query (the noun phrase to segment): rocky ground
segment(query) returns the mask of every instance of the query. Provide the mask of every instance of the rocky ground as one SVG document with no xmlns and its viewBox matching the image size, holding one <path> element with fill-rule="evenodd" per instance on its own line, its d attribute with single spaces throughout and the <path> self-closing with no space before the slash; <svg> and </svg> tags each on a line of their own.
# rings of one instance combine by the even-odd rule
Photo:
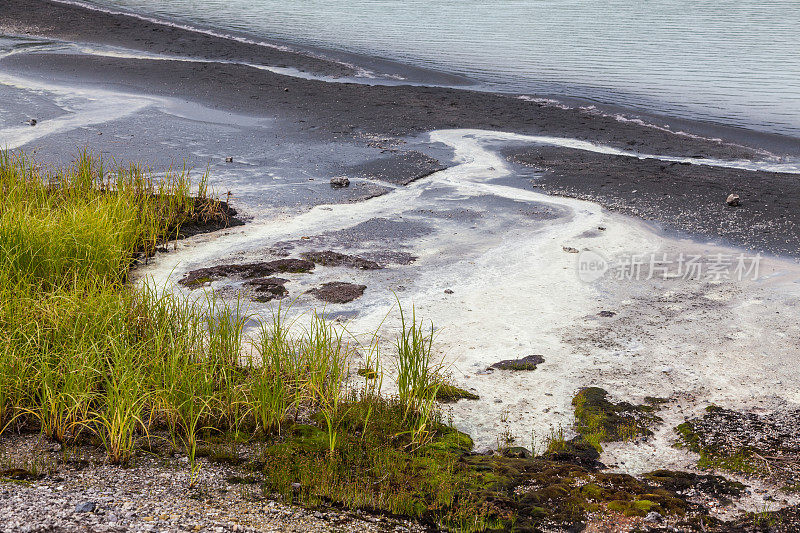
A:
<svg viewBox="0 0 800 533">
<path fill-rule="evenodd" d="M 179 455 L 172 457 L 156 454 L 140 454 L 128 468 L 104 464 L 104 453 L 88 446 L 65 449 L 36 435 L 2 437 L 0 443 L 0 532 L 112 532 L 131 531 L 154 532 L 204 531 L 213 533 L 234 531 L 253 532 L 291 531 L 296 532 L 390 532 L 423 531 L 422 527 L 410 521 L 332 509 L 306 510 L 286 504 L 262 492 L 259 476 L 252 473 L 245 476 L 233 466 L 220 460 L 224 453 L 209 451 L 208 457 L 200 458 L 201 467 L 193 486 L 187 457 Z"/>
<path fill-rule="evenodd" d="M 693 418 L 674 429 L 676 446 L 687 447 L 698 455 L 694 471 L 656 470 L 635 476 L 607 471 L 595 447 L 617 440 L 631 444 L 650 435 L 649 427 L 660 424 L 656 399 L 647 407 L 612 401 L 603 389 L 587 388 L 575 395 L 578 438 L 567 441 L 557 435 L 536 458 L 523 448 L 513 447 L 483 454 L 467 453 L 460 460 L 481 470 L 492 470 L 503 488 L 491 488 L 493 505 L 515 509 L 518 519 L 512 531 L 669 532 L 792 532 L 800 529 L 800 508 L 791 496 L 797 490 L 796 467 L 800 458 L 795 413 L 761 414 L 736 412 L 711 406 L 704 416 Z M 291 504 L 280 495 L 267 492 L 265 472 L 256 467 L 264 444 L 202 443 L 198 449 L 198 468 L 193 475 L 188 458 L 163 438 L 155 437 L 139 451 L 129 466 L 109 465 L 101 448 L 84 439 L 83 444 L 67 447 L 31 433 L 0 438 L 0 532 L 232 531 L 403 532 L 436 530 L 432 526 L 405 519 L 328 506 L 305 509 Z M 743 510 L 754 493 L 768 492 L 763 508 L 753 511 Z M 623 431 L 636 425 L 637 432 Z"/>
</svg>

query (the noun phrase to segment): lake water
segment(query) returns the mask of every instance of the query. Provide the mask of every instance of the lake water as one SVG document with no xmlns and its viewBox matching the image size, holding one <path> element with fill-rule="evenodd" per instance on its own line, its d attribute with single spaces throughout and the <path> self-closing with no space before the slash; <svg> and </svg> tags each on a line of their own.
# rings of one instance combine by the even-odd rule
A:
<svg viewBox="0 0 800 533">
<path fill-rule="evenodd" d="M 241 32 L 255 36 L 377 56 L 468 76 L 495 90 L 579 97 L 678 116 L 745 125 L 761 130 L 800 136 L 800 0 L 653 0 L 634 2 L 627 0 L 590 1 L 586 0 L 298 0 L 91 0 L 96 5 L 174 20 L 199 26 Z"/>
</svg>

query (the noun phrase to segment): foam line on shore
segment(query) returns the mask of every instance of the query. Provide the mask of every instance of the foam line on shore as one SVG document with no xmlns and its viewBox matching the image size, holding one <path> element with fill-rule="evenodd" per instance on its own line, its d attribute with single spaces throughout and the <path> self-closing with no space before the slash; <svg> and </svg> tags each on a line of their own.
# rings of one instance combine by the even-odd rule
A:
<svg viewBox="0 0 800 533">
<path fill-rule="evenodd" d="M 86 88 L 49 83 L 33 79 L 19 77 L 0 72 L 0 84 L 21 90 L 41 94 L 48 94 L 55 105 L 65 111 L 63 115 L 51 118 L 38 117 L 36 127 L 25 124 L 17 126 L 0 127 L 0 149 L 17 149 L 37 140 L 53 134 L 62 134 L 80 128 L 102 124 L 129 117 L 152 107 L 165 114 L 197 121 L 246 127 L 256 127 L 270 123 L 268 119 L 237 114 L 207 108 L 201 105 L 179 99 L 164 97 L 156 97 L 95 88 Z"/>
<path fill-rule="evenodd" d="M 518 142 L 547 145 L 592 152 L 602 154 L 629 157 L 640 159 L 651 159 L 668 162 L 753 171 L 762 171 L 793 174 L 800 174 L 800 162 L 788 163 L 784 162 L 741 160 L 724 160 L 713 158 L 680 157 L 633 152 L 578 139 L 547 136 L 536 136 L 502 132 L 479 130 L 440 130 L 440 132 L 432 132 L 432 138 L 444 132 L 452 132 L 463 135 L 474 135 L 478 133 L 499 141 Z"/>
<path fill-rule="evenodd" d="M 483 146 L 486 141 L 499 139 L 496 133 L 477 130 L 441 130 L 430 133 L 431 141 L 444 143 L 453 148 L 457 165 L 432 174 L 405 187 L 394 188 L 387 194 L 369 199 L 357 204 L 334 204 L 314 207 L 289 219 L 281 218 L 248 226 L 247 231 L 218 238 L 210 246 L 194 248 L 185 258 L 180 254 L 165 256 L 162 265 L 149 271 L 161 285 L 178 264 L 166 264 L 187 259 L 192 263 L 211 261 L 216 258 L 244 250 L 258 242 L 264 244 L 315 233 L 324 227 L 327 231 L 342 230 L 373 218 L 396 216 L 418 204 L 426 190 L 436 187 L 449 187 L 452 191 L 450 195 L 462 199 L 483 195 L 492 195 L 516 201 L 542 203 L 569 209 L 582 216 L 592 218 L 591 224 L 600 220 L 602 210 L 599 205 L 575 199 L 551 196 L 546 194 L 489 182 L 512 173 L 503 158 Z"/>
<path fill-rule="evenodd" d="M 345 61 L 334 59 L 321 54 L 259 39 L 253 39 L 225 32 L 221 32 L 195 26 L 162 19 L 157 17 L 152 17 L 131 12 L 104 8 L 93 4 L 76 0 L 51 0 L 54 2 L 112 15 L 130 17 L 147 22 L 175 28 L 242 43 L 274 49 L 280 51 L 319 59 L 340 65 L 351 69 L 357 73 L 357 77 L 362 77 L 366 78 L 374 76 L 374 72 Z"/>
<path fill-rule="evenodd" d="M 115 91 L 92 88 L 88 89 L 70 88 L 13 76 L 0 72 L 0 84 L 26 91 L 51 94 L 55 104 L 66 112 L 63 116 L 39 120 L 35 127 L 25 125 L 0 128 L 0 149 L 17 149 L 46 136 L 67 132 L 83 127 L 101 124 L 133 115 L 156 103 L 156 100 L 150 97 L 126 94 Z"/>
</svg>

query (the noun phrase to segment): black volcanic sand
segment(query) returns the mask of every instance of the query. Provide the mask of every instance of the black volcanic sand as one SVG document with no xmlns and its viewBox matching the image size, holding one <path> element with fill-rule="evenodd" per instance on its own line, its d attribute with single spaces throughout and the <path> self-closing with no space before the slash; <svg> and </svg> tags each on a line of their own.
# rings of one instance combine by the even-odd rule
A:
<svg viewBox="0 0 800 533">
<path fill-rule="evenodd" d="M 367 179 L 384 181 L 398 185 L 405 185 L 446 168 L 440 161 L 418 151 L 408 150 L 382 157 L 345 169 L 347 175 Z"/>
<path fill-rule="evenodd" d="M 643 153 L 728 159 L 763 158 L 759 149 L 689 137 L 576 108 L 568 109 L 523 100 L 513 96 L 434 87 L 376 86 L 325 82 L 284 76 L 242 65 L 138 60 L 50 53 L 46 54 L 16 54 L 0 60 L 0 69 L 26 76 L 37 75 L 49 80 L 108 86 L 111 79 L 115 88 L 155 95 L 189 99 L 217 109 L 277 119 L 283 136 L 390 146 L 404 138 L 443 128 L 473 128 L 583 139 Z M 662 163 L 563 149 L 538 147 L 513 150 L 511 160 L 545 170 L 543 182 L 552 193 L 594 199 L 610 207 L 661 222 L 667 228 L 715 237 L 755 250 L 800 255 L 797 227 L 800 181 L 793 176 L 686 165 L 666 166 Z M 349 67 L 319 58 L 216 37 L 119 15 L 106 14 L 44 0 L 3 0 L 0 29 L 61 39 L 121 46 L 144 51 L 281 66 L 286 65 L 326 75 L 351 76 Z M 395 154 L 351 170 L 358 176 L 373 170 L 384 180 L 404 183 L 439 165 L 420 156 Z M 800 154 L 800 141 L 753 133 L 750 137 L 755 148 L 779 148 L 785 153 Z M 726 208 L 724 200 L 731 191 L 740 194 L 744 205 L 737 209 Z M 725 128 L 718 127 L 719 136 L 725 138 Z M 742 139 L 741 129 L 734 137 Z"/>
<path fill-rule="evenodd" d="M 546 171 L 539 180 L 550 193 L 590 200 L 624 213 L 655 221 L 665 227 L 709 238 L 721 238 L 730 243 L 770 253 L 794 256 L 800 255 L 800 175 L 760 172 L 666 162 L 650 159 L 639 159 L 621 156 L 593 154 L 555 147 L 533 147 L 506 151 L 509 160 Z M 741 207 L 731 207 L 725 203 L 730 192 L 741 196 Z"/>
</svg>

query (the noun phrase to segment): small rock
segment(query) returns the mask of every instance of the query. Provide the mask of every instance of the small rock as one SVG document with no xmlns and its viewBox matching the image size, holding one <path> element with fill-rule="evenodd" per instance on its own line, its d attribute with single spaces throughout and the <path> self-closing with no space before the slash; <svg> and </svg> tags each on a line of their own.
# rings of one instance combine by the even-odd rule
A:
<svg viewBox="0 0 800 533">
<path fill-rule="evenodd" d="M 454 292 L 453 290 L 449 289 L 445 289 L 444 292 L 446 294 L 453 294 Z"/>
<path fill-rule="evenodd" d="M 38 122 L 37 119 L 33 118 L 26 122 L 31 126 L 36 126 Z"/>
<path fill-rule="evenodd" d="M 533 354 L 517 359 L 504 360 L 493 364 L 488 368 L 499 370 L 526 371 L 536 370 L 537 365 L 544 363 L 544 356 L 537 354 Z"/>
<path fill-rule="evenodd" d="M 731 193 L 728 197 L 727 196 L 726 203 L 727 205 L 733 207 L 737 207 L 741 205 L 740 199 L 739 195 Z"/>
<path fill-rule="evenodd" d="M 562 248 L 564 252 L 571 253 L 579 253 L 579 250 L 576 248 L 568 246 L 563 246 Z"/>
<path fill-rule="evenodd" d="M 298 493 L 301 491 L 302 487 L 301 483 L 295 482 L 296 483 L 292 483 L 291 487 L 293 491 L 293 492 Z"/>
<path fill-rule="evenodd" d="M 646 515 L 645 520 L 646 522 L 651 523 L 658 523 L 662 522 L 663 518 L 661 514 L 655 511 L 651 511 Z"/>
<path fill-rule="evenodd" d="M 347 177 L 341 176 L 331 178 L 330 183 L 331 188 L 344 188 L 349 187 L 350 181 Z"/>
<path fill-rule="evenodd" d="M 56 443 L 51 447 L 51 451 L 54 452 L 61 452 L 62 450 L 63 449 L 61 444 L 60 443 Z"/>
<path fill-rule="evenodd" d="M 233 163 L 233 157 L 226 157 L 225 160 L 226 163 Z"/>
<path fill-rule="evenodd" d="M 77 505 L 75 509 L 75 513 L 85 513 L 94 512 L 98 505 L 94 502 L 84 502 Z"/>
<path fill-rule="evenodd" d="M 605 310 L 598 312 L 598 316 L 606 318 L 608 318 L 612 317 L 616 315 L 616 312 Z"/>
<path fill-rule="evenodd" d="M 284 88 L 284 92 L 289 92 L 289 89 L 288 88 Z"/>
</svg>

